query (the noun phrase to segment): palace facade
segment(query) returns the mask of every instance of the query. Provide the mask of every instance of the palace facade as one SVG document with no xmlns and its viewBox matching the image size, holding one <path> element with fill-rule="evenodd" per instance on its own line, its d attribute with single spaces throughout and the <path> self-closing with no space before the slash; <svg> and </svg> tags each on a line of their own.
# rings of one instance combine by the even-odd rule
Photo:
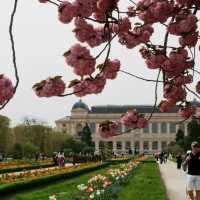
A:
<svg viewBox="0 0 200 200">
<path fill-rule="evenodd" d="M 119 121 L 122 114 L 124 114 L 127 110 L 132 109 L 136 109 L 138 112 L 144 114 L 147 118 L 151 113 L 154 106 L 144 105 L 127 105 L 119 106 L 117 105 L 93 106 L 90 108 L 81 100 L 73 105 L 71 112 L 71 116 L 67 116 L 63 118 L 56 121 L 56 127 L 57 131 L 63 132 L 67 134 L 71 134 L 75 138 L 80 138 L 79 133 L 87 122 L 89 126 L 92 133 L 93 142 L 95 143 L 95 153 L 99 154 L 104 147 L 105 143 L 107 143 L 109 147 L 114 153 L 118 154 L 130 152 L 140 152 L 153 153 L 165 150 L 170 143 L 175 141 L 176 133 L 179 128 L 183 130 L 185 135 L 188 134 L 187 130 L 187 126 L 188 120 L 182 123 L 178 123 L 182 120 L 177 113 L 178 108 L 176 107 L 167 113 L 161 113 L 157 108 L 155 111 L 152 118 L 149 122 L 147 127 L 143 129 L 138 129 L 134 130 L 129 133 L 122 133 L 127 130 L 123 126 L 119 128 L 119 135 L 111 138 L 106 139 L 101 137 L 98 132 L 98 127 L 101 122 L 107 120 L 112 120 Z M 197 107 L 199 113 L 200 109 L 200 103 L 195 100 L 193 102 Z"/>
</svg>

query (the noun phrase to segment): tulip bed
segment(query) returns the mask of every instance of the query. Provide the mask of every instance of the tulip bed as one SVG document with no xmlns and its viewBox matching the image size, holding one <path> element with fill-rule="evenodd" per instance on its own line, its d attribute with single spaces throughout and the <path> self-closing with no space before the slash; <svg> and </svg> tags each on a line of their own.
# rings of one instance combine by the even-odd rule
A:
<svg viewBox="0 0 200 200">
<path fill-rule="evenodd" d="M 146 160 L 148 158 L 144 157 L 141 157 L 134 161 L 130 161 L 129 163 L 120 165 L 118 168 L 112 168 L 108 169 L 106 173 L 96 175 L 89 179 L 86 184 L 81 184 L 77 186 L 80 192 L 80 194 L 72 199 L 81 200 L 88 200 L 92 199 L 97 200 L 101 199 L 102 200 L 110 200 L 115 199 L 117 198 L 117 194 L 123 187 L 125 185 L 129 182 L 129 180 L 132 176 L 133 172 L 138 165 L 139 165 L 142 160 Z M 56 197 L 57 196 L 53 195 L 49 197 L 49 200 L 56 200 Z"/>
<path fill-rule="evenodd" d="M 109 164 L 95 163 L 85 163 L 87 164 L 83 164 L 75 166 L 61 168 L 57 168 L 59 167 L 45 169 L 35 170 L 32 172 L 23 172 L 6 175 L 0 178 L 0 195 L 3 194 L 7 194 L 11 191 L 17 191 L 26 189 L 41 185 L 48 184 L 55 181 L 73 177 L 78 176 L 85 173 L 99 169 L 107 166 Z"/>
<path fill-rule="evenodd" d="M 50 167 L 54 166 L 54 164 L 51 159 L 47 159 L 49 160 L 42 161 L 38 161 L 22 160 L 7 162 L 0 162 L 0 174 L 14 172 L 19 172 L 19 171 L 35 169 L 41 168 Z"/>
<path fill-rule="evenodd" d="M 121 189 L 121 188 L 129 182 L 131 176 L 133 171 L 137 166 L 139 163 L 130 162 L 130 163 L 122 165 L 117 169 L 109 169 L 106 175 L 102 176 L 103 175 L 99 175 L 95 176 L 88 180 L 87 184 L 82 184 L 77 186 L 80 191 L 80 195 L 76 198 L 82 200 L 87 200 L 91 199 L 98 200 L 100 199 L 105 200 L 110 200 L 115 199 L 117 198 L 117 194 Z"/>
</svg>

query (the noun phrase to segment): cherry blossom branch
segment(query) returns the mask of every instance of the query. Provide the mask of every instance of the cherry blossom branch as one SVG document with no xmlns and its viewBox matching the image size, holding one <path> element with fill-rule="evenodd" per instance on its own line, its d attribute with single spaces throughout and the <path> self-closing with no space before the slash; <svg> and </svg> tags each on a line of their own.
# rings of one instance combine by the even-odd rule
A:
<svg viewBox="0 0 200 200">
<path fill-rule="evenodd" d="M 65 94 L 60 95 L 57 97 L 64 97 L 69 96 L 80 92 L 82 91 L 76 91 L 78 92 L 73 92 Z"/>
<path fill-rule="evenodd" d="M 186 90 L 193 94 L 194 95 L 199 99 L 200 99 L 200 96 L 192 90 L 190 89 L 186 86 L 185 85 Z"/>
<path fill-rule="evenodd" d="M 16 83 L 13 90 L 13 95 L 15 94 L 19 84 L 19 78 L 17 66 L 16 59 L 15 45 L 13 33 L 13 27 L 14 19 L 16 12 L 17 8 L 18 0 L 15 0 L 14 6 L 11 14 L 9 28 L 9 32 L 11 44 L 12 52 L 12 60 L 15 73 Z M 0 108 L 0 110 L 4 108 L 9 102 L 11 99 L 11 98 L 5 102 Z"/>
<path fill-rule="evenodd" d="M 48 2 L 52 4 L 57 6 L 58 8 L 59 6 L 60 5 L 51 0 L 48 0 Z M 59 1 L 59 2 L 63 3 L 60 1 Z"/>
<path fill-rule="evenodd" d="M 122 70 L 119 71 L 121 72 L 128 75 L 133 76 L 133 77 L 144 81 L 150 82 L 154 82 L 158 83 L 156 82 L 161 83 L 165 83 L 163 81 L 157 80 L 149 79 L 142 77 L 141 77 L 137 75 L 135 75 L 129 72 Z"/>
<path fill-rule="evenodd" d="M 148 121 L 150 121 L 154 113 L 157 106 L 158 94 L 157 95 L 158 87 L 158 81 L 160 76 L 161 70 L 162 69 L 160 69 L 157 76 L 157 80 L 155 88 L 155 100 L 154 104 L 153 109 L 149 117 L 148 116 Z"/>
<path fill-rule="evenodd" d="M 109 45 L 109 42 L 107 42 L 107 43 L 100 53 L 94 58 L 97 59 L 98 59 L 106 49 Z M 111 43 L 112 41 L 112 40 L 119 34 L 117 33 L 113 35 L 110 41 Z"/>
<path fill-rule="evenodd" d="M 138 5 L 132 0 L 129 0 L 130 2 L 136 6 Z"/>
</svg>

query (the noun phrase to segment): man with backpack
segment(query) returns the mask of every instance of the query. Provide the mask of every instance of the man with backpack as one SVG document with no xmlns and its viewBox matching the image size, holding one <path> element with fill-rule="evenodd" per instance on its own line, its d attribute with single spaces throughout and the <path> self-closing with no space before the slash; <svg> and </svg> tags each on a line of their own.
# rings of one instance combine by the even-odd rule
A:
<svg viewBox="0 0 200 200">
<path fill-rule="evenodd" d="M 191 200 L 200 200 L 200 157 L 199 146 L 198 142 L 194 141 L 196 142 L 192 142 L 191 147 L 191 153 L 189 153 L 186 157 L 185 161 L 183 163 L 183 168 L 185 172 L 187 169 L 187 181 L 186 179 L 187 185 L 187 192 Z M 196 197 L 195 199 L 194 193 L 195 191 Z"/>
</svg>

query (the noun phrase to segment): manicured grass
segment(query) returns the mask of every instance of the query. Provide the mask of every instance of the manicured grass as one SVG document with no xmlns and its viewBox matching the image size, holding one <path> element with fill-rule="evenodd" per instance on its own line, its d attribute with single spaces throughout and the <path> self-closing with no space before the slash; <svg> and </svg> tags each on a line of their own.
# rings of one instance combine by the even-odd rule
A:
<svg viewBox="0 0 200 200">
<path fill-rule="evenodd" d="M 158 165 L 155 163 L 145 163 L 141 165 L 140 165 L 138 169 L 136 169 L 135 174 L 131 179 L 128 185 L 123 188 L 119 195 L 118 200 L 167 200 L 165 187 L 163 182 L 160 176 L 160 171 L 159 173 Z"/>
<path fill-rule="evenodd" d="M 90 177 L 99 173 L 101 174 L 105 172 L 107 169 L 111 167 L 110 165 L 109 167 L 95 171 L 96 172 L 89 173 L 85 175 L 79 176 L 75 178 L 67 180 L 63 182 L 59 182 L 57 183 L 44 188 L 38 189 L 38 187 L 36 191 L 32 191 L 21 194 L 15 195 L 17 196 L 9 197 L 5 198 L 5 200 L 48 200 L 50 195 L 56 194 L 58 200 L 71 200 L 71 198 L 75 196 L 77 193 L 78 192 L 77 185 L 84 183 L 86 183 Z M 113 167 L 117 167 L 117 164 L 116 166 Z"/>
</svg>

